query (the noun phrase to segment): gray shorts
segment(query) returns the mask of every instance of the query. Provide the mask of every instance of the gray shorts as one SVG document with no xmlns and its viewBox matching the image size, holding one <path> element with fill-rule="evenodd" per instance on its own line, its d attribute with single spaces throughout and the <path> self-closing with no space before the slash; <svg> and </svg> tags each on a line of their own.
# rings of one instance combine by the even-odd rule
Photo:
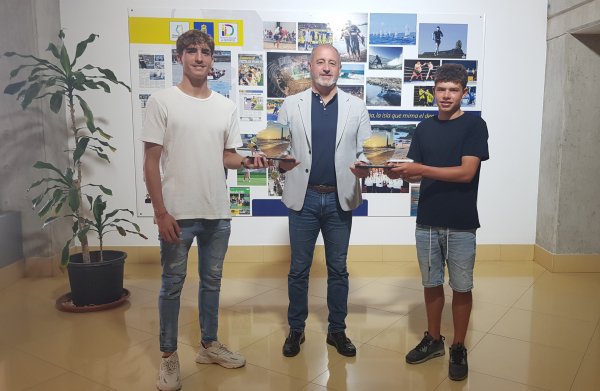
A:
<svg viewBox="0 0 600 391">
<path fill-rule="evenodd" d="M 430 288 L 443 285 L 445 274 L 445 265 L 448 265 L 449 285 L 455 292 L 470 292 L 473 288 L 473 271 L 475 259 L 476 239 L 476 230 L 461 230 L 427 226 L 418 224 L 415 231 L 417 254 L 422 277 L 423 287 Z"/>
</svg>

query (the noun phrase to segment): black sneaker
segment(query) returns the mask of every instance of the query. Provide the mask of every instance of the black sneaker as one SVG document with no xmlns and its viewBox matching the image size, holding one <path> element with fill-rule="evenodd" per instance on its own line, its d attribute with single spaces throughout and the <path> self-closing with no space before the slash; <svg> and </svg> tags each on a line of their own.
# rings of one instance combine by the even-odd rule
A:
<svg viewBox="0 0 600 391">
<path fill-rule="evenodd" d="M 467 349 L 465 347 L 462 343 L 458 343 L 452 345 L 449 349 L 450 358 L 449 359 L 449 377 L 451 380 L 458 381 L 464 380 L 468 375 Z"/>
<path fill-rule="evenodd" d="M 329 333 L 327 335 L 326 342 L 331 345 L 334 346 L 339 354 L 349 357 L 352 357 L 356 355 L 356 348 L 351 341 L 346 335 L 344 331 L 339 332 Z"/>
<path fill-rule="evenodd" d="M 445 349 L 444 342 L 445 338 L 444 336 L 440 336 L 439 340 L 434 340 L 428 332 L 429 331 L 424 332 L 424 337 L 420 343 L 406 355 L 406 362 L 410 364 L 418 364 L 426 361 L 433 358 L 445 355 Z"/>
<path fill-rule="evenodd" d="M 282 351 L 284 356 L 289 357 L 293 357 L 297 355 L 300 351 L 300 346 L 305 340 L 305 336 L 303 331 L 290 330 L 289 334 L 284 343 Z"/>
</svg>

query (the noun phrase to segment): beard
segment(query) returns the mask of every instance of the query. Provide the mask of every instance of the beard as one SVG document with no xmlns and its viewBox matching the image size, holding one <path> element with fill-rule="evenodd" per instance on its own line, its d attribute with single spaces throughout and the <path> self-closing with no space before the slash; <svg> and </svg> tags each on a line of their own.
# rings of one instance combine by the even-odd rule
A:
<svg viewBox="0 0 600 391">
<path fill-rule="evenodd" d="M 319 75 L 315 78 L 315 83 L 320 86 L 323 87 L 331 87 L 333 86 L 337 83 L 338 77 L 325 78 Z"/>
</svg>

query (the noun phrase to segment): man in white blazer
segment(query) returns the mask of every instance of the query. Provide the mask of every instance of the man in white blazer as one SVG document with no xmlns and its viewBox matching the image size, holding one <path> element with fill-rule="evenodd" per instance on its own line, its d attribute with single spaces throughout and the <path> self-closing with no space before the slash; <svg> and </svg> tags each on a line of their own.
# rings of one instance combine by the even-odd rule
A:
<svg viewBox="0 0 600 391">
<path fill-rule="evenodd" d="M 291 263 L 288 278 L 288 294 L 289 298 L 288 319 L 290 330 L 283 347 L 283 356 L 290 357 L 297 355 L 304 340 L 304 329 L 308 311 L 308 280 L 316 242 L 319 232 L 323 234 L 328 275 L 328 287 L 327 300 L 329 312 L 329 324 L 326 342 L 334 346 L 339 353 L 346 356 L 354 356 L 357 350 L 345 333 L 346 324 L 348 289 L 348 274 L 346 264 L 352 221 L 352 210 L 358 207 L 362 201 L 359 179 L 368 176 L 369 170 L 357 167 L 368 162 L 363 153 L 363 143 L 371 134 L 369 114 L 363 101 L 338 89 L 336 85 L 341 69 L 340 54 L 332 45 L 319 45 L 313 49 L 310 57 L 311 89 L 286 98 L 279 112 L 278 121 L 289 125 L 291 137 L 290 160 L 280 161 L 280 170 L 287 173 L 282 200 L 289 210 L 289 228 L 291 251 Z"/>
</svg>

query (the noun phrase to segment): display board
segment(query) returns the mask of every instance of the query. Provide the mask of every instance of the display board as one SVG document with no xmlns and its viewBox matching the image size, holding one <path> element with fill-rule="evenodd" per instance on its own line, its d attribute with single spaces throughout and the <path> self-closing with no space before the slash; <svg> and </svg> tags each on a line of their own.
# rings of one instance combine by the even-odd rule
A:
<svg viewBox="0 0 600 391">
<path fill-rule="evenodd" d="M 373 164 L 380 164 L 392 158 L 405 158 L 417 123 L 436 114 L 436 106 L 433 95 L 433 82 L 437 68 L 447 62 L 464 64 L 468 74 L 468 92 L 462 100 L 463 110 L 480 114 L 482 107 L 484 17 L 480 15 L 441 15 L 398 13 L 305 14 L 287 11 L 211 11 L 211 17 L 193 18 L 203 12 L 189 10 L 190 18 L 168 18 L 170 10 L 164 9 L 164 17 L 157 17 L 161 10 L 129 9 L 129 28 L 136 171 L 137 216 L 153 216 L 153 210 L 143 180 L 143 147 L 139 139 L 147 99 L 155 91 L 178 84 L 182 76 L 182 67 L 177 61 L 175 43 L 179 35 L 192 28 L 203 30 L 215 38 L 214 66 L 209 76 L 209 88 L 231 99 L 237 104 L 243 143 L 240 154 L 248 154 L 256 144 L 257 137 L 275 132 L 260 132 L 269 126 L 268 122 L 277 120 L 278 111 L 285 97 L 310 88 L 309 55 L 312 48 L 321 43 L 331 43 L 341 54 L 342 68 L 337 87 L 364 100 L 369 111 L 373 135 L 365 143 L 365 152 Z M 276 161 L 266 169 L 229 171 L 228 178 L 232 216 L 278 216 L 288 214 L 280 199 L 285 183 L 285 174 L 279 174 Z M 365 216 L 415 216 L 420 185 L 387 178 L 382 169 L 374 168 L 361 183 L 365 203 L 354 213 Z"/>
</svg>

